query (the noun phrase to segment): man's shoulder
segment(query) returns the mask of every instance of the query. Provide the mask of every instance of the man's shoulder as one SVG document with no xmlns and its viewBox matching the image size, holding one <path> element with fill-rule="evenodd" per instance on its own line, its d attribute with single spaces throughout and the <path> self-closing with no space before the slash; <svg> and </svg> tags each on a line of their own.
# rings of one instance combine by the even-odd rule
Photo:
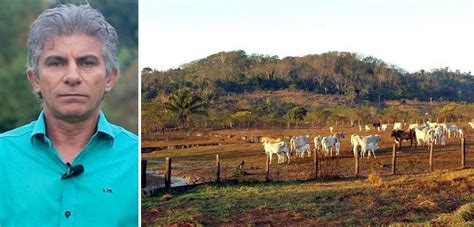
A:
<svg viewBox="0 0 474 227">
<path fill-rule="evenodd" d="M 31 135 L 35 121 L 34 121 L 30 123 L 19 127 L 3 133 L 0 133 L 0 141 L 4 139 L 21 137 Z"/>
</svg>

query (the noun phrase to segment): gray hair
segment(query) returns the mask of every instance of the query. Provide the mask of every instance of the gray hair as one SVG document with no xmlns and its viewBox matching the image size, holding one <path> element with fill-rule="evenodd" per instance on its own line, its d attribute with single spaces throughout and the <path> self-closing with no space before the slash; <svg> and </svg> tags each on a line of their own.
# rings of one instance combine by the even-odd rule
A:
<svg viewBox="0 0 474 227">
<path fill-rule="evenodd" d="M 107 76 L 115 69 L 119 69 L 117 53 L 118 51 L 118 38 L 115 28 L 110 25 L 99 11 L 93 8 L 89 4 L 83 5 L 61 4 L 53 8 L 45 10 L 32 24 L 28 38 L 27 45 L 28 50 L 27 67 L 33 70 L 34 74 L 39 75 L 38 60 L 46 41 L 54 36 L 64 36 L 76 34 L 83 34 L 96 37 L 102 44 L 102 50 L 105 61 Z"/>
</svg>

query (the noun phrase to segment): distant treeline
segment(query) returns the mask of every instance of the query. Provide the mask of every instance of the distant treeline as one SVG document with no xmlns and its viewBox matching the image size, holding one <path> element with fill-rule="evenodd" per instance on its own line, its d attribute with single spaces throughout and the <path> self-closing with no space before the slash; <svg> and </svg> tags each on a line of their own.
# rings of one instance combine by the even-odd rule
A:
<svg viewBox="0 0 474 227">
<path fill-rule="evenodd" d="M 345 95 L 354 101 L 363 100 L 380 102 L 384 100 L 403 99 L 457 101 L 474 102 L 474 79 L 470 72 L 453 71 L 448 68 L 433 69 L 429 71 L 421 70 L 414 73 L 410 73 L 394 65 L 389 65 L 381 60 L 373 57 L 362 57 L 354 53 L 342 52 L 330 52 L 317 55 L 308 55 L 301 57 L 287 57 L 279 60 L 278 56 L 256 55 L 248 55 L 242 50 L 227 52 L 220 52 L 167 71 L 157 71 L 147 67 L 142 70 L 142 99 L 149 102 L 156 97 L 169 94 L 181 87 L 187 87 L 202 95 L 210 100 L 220 96 L 232 93 L 236 94 L 255 91 L 263 91 L 289 89 L 303 90 L 321 94 L 330 94 Z"/>
</svg>

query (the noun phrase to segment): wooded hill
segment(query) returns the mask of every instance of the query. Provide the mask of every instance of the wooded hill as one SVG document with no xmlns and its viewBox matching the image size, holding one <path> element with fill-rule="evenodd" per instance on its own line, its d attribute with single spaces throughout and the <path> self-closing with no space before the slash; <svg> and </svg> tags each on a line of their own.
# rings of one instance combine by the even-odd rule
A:
<svg viewBox="0 0 474 227">
<path fill-rule="evenodd" d="M 182 127 L 184 123 L 188 127 L 241 126 L 258 127 L 262 125 L 313 124 L 325 124 L 329 122 L 368 122 L 376 120 L 387 121 L 406 121 L 446 119 L 452 121 L 459 119 L 472 119 L 474 111 L 474 77 L 469 73 L 453 72 L 447 68 L 409 73 L 398 67 L 388 65 L 382 61 L 373 57 L 362 57 L 352 53 L 332 52 L 316 55 L 280 59 L 276 56 L 252 55 L 248 56 L 244 51 L 221 52 L 167 71 L 158 71 L 147 68 L 142 69 L 142 132 L 147 135 L 163 127 Z M 191 118 L 190 103 L 186 104 L 182 87 L 200 97 L 207 104 L 206 115 L 196 115 Z M 171 97 L 184 97 L 180 102 L 172 101 L 177 108 L 165 108 Z"/>
<path fill-rule="evenodd" d="M 146 67 L 142 71 L 142 97 L 144 101 L 149 101 L 160 95 L 169 94 L 181 87 L 187 87 L 212 100 L 217 97 L 233 93 L 235 94 L 256 91 L 273 91 L 285 89 L 308 91 L 317 94 L 331 94 L 344 95 L 355 101 L 365 100 L 378 102 L 383 100 L 406 99 L 454 101 L 474 102 L 474 78 L 470 72 L 463 73 L 445 68 L 433 69 L 429 71 L 421 70 L 412 74 L 399 67 L 390 65 L 374 57 L 362 57 L 355 53 L 343 52 L 331 52 L 300 57 L 287 57 L 279 60 L 278 56 L 258 55 L 248 55 L 242 50 L 228 52 L 220 52 L 198 60 L 185 64 L 178 68 L 165 71 L 156 71 Z"/>
</svg>

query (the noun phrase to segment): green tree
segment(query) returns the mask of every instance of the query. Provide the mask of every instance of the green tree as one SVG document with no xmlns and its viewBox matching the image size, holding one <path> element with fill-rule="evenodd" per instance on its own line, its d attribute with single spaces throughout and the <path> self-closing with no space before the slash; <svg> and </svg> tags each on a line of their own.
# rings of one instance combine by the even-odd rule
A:
<svg viewBox="0 0 474 227">
<path fill-rule="evenodd" d="M 290 120 L 295 120 L 300 121 L 304 119 L 308 111 L 303 107 L 294 107 L 288 112 L 288 116 Z"/>
<path fill-rule="evenodd" d="M 193 114 L 203 115 L 207 115 L 207 109 L 206 111 L 207 104 L 200 95 L 193 94 L 189 89 L 183 88 L 176 91 L 169 97 L 169 101 L 164 104 L 165 109 L 170 111 L 176 114 L 177 119 L 178 127 L 182 128 L 186 127 L 186 124 L 190 122 Z"/>
<path fill-rule="evenodd" d="M 28 29 L 31 23 L 42 9 L 42 5 L 41 1 L 27 0 L 19 1 L 2 1 L 0 9 L 0 41 L 1 45 L 0 50 L 0 101 L 1 105 L 0 110 L 0 133 L 27 123 L 36 118 L 40 110 L 40 106 L 34 96 L 31 87 L 27 81 L 25 72 L 26 52 L 26 42 Z"/>
</svg>

